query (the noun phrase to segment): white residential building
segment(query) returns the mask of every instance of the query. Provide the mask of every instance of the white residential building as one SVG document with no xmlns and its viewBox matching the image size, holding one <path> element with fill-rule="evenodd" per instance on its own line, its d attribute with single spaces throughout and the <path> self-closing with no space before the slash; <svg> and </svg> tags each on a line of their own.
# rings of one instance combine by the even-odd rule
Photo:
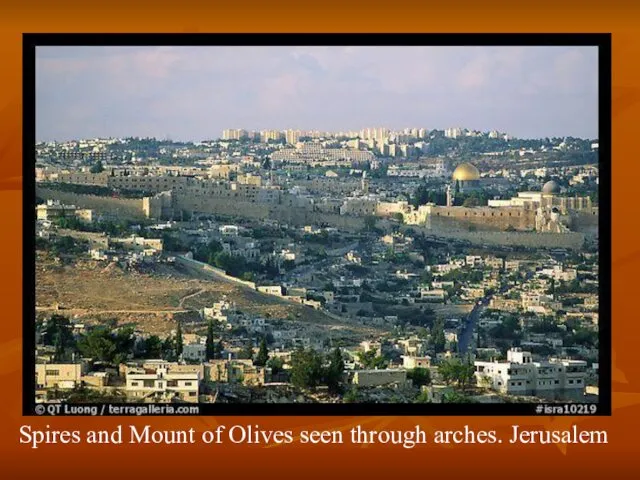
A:
<svg viewBox="0 0 640 480">
<path fill-rule="evenodd" d="M 128 368 L 126 375 L 126 392 L 128 396 L 140 398 L 151 401 L 165 401 L 176 397 L 184 401 L 193 402 L 198 402 L 199 386 L 201 379 L 200 373 L 196 372 L 173 372 L 169 373 L 169 364 L 159 363 L 155 368 Z"/>
<path fill-rule="evenodd" d="M 584 396 L 587 363 L 583 361 L 551 359 L 544 362 L 533 362 L 531 353 L 518 348 L 512 348 L 507 353 L 507 362 L 498 361 L 492 362 L 475 361 L 475 374 L 479 385 L 488 387 L 503 394 L 529 396 L 535 396 L 552 399 L 567 399 L 580 400 Z"/>
<path fill-rule="evenodd" d="M 542 269 L 539 274 L 545 275 L 557 281 L 563 281 L 567 282 L 572 281 L 577 279 L 577 270 L 572 268 L 566 269 L 559 265 L 557 265 L 552 268 Z"/>
</svg>

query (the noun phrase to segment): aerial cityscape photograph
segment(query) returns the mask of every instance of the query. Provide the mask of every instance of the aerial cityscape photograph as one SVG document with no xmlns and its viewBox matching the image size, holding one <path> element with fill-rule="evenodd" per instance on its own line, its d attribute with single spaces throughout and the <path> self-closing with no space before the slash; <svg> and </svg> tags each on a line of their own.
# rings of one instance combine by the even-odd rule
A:
<svg viewBox="0 0 640 480">
<path fill-rule="evenodd" d="M 35 189 L 35 315 L 35 391 L 31 393 L 36 403 L 335 404 L 502 404 L 599 403 L 599 189 L 598 48 L 585 46 L 417 46 L 299 47 L 295 46 L 91 47 L 40 46 L 36 48 Z"/>
</svg>

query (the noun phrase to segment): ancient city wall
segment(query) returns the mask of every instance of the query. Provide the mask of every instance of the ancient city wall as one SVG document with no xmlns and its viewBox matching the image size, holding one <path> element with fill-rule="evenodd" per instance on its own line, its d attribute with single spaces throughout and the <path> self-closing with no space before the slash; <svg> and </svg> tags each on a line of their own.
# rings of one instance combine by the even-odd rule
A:
<svg viewBox="0 0 640 480">
<path fill-rule="evenodd" d="M 74 172 L 72 173 L 60 173 L 55 181 L 63 183 L 104 186 L 108 186 L 108 174 L 105 172 L 93 174 L 94 173 L 80 172 Z"/>
<path fill-rule="evenodd" d="M 427 235 L 433 235 L 444 238 L 469 242 L 476 245 L 487 245 L 518 246 L 530 248 L 555 248 L 578 249 L 582 248 L 585 238 L 584 234 L 577 232 L 560 233 L 534 232 L 515 232 L 477 231 L 473 232 L 465 231 L 448 231 L 410 226 L 414 229 Z"/>
<path fill-rule="evenodd" d="M 269 218 L 269 205 L 256 203 L 236 201 L 222 198 L 208 197 L 200 195 L 187 195 L 179 194 L 174 192 L 174 207 L 176 215 L 181 211 L 190 214 L 194 212 L 233 216 L 239 216 L 247 218 Z"/>
<path fill-rule="evenodd" d="M 220 198 L 186 195 L 174 193 L 174 207 L 177 214 L 180 210 L 190 213 L 194 212 L 233 216 L 255 219 L 269 219 L 298 226 L 326 224 L 333 227 L 349 230 L 356 230 L 364 228 L 364 219 L 333 214 L 316 212 L 308 208 L 292 207 L 283 205 L 236 201 Z"/>
<path fill-rule="evenodd" d="M 81 208 L 91 209 L 98 212 L 126 218 L 134 218 L 132 219 L 144 218 L 143 203 L 142 199 L 117 198 L 111 197 L 79 194 L 44 188 L 36 186 L 36 194 L 39 198 L 57 200 L 64 204 L 70 205 L 74 205 Z"/>
<path fill-rule="evenodd" d="M 434 229 L 449 230 L 468 230 L 471 225 L 475 226 L 477 230 L 483 230 L 504 231 L 510 228 L 518 230 L 530 230 L 535 228 L 535 211 L 521 208 L 507 208 L 475 207 L 471 208 L 461 207 L 431 207 L 431 214 L 427 216 L 427 225 Z"/>
<path fill-rule="evenodd" d="M 598 233 L 599 225 L 599 212 L 597 207 L 589 210 L 575 212 L 572 216 L 572 229 L 579 232 L 591 235 L 594 235 Z"/>
</svg>

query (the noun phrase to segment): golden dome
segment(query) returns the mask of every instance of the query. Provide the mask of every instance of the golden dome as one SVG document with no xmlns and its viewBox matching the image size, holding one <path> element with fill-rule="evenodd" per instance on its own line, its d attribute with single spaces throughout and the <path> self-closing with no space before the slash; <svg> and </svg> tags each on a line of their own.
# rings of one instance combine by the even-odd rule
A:
<svg viewBox="0 0 640 480">
<path fill-rule="evenodd" d="M 452 177 L 453 181 L 472 181 L 480 179 L 480 172 L 475 166 L 470 163 L 463 163 L 458 165 L 454 171 Z"/>
</svg>

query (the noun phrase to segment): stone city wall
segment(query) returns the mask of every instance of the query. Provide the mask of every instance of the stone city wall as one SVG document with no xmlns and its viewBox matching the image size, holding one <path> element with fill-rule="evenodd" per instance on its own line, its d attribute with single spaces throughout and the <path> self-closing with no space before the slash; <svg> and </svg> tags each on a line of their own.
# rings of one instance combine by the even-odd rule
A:
<svg viewBox="0 0 640 480">
<path fill-rule="evenodd" d="M 47 200 L 57 200 L 66 205 L 74 205 L 80 208 L 91 209 L 100 213 L 104 213 L 125 218 L 139 219 L 145 217 L 143 207 L 143 199 L 116 198 L 103 196 L 79 194 L 44 188 L 36 186 L 36 195 L 41 198 Z"/>
<path fill-rule="evenodd" d="M 201 213 L 253 219 L 269 219 L 298 226 L 311 225 L 322 225 L 349 230 L 358 230 L 364 228 L 364 219 L 314 211 L 308 208 L 287 206 L 285 205 L 236 201 L 220 198 L 185 195 L 174 193 L 174 208 L 178 216 L 180 211 L 187 213 Z"/>
<path fill-rule="evenodd" d="M 504 208 L 482 207 L 441 207 L 437 206 L 432 208 L 426 218 L 426 226 L 434 229 L 447 230 L 469 230 L 469 226 L 475 226 L 477 230 L 504 231 L 508 229 L 523 230 L 530 230 L 535 228 L 535 211 L 516 207 Z"/>
<path fill-rule="evenodd" d="M 486 245 L 517 246 L 531 248 L 563 248 L 577 250 L 583 247 L 585 238 L 584 234 L 577 232 L 560 233 L 540 232 L 515 232 L 477 231 L 471 232 L 462 230 L 458 231 L 432 229 L 410 226 L 415 230 L 423 233 L 426 235 L 432 235 L 453 240 L 466 241 L 475 245 Z"/>
</svg>

